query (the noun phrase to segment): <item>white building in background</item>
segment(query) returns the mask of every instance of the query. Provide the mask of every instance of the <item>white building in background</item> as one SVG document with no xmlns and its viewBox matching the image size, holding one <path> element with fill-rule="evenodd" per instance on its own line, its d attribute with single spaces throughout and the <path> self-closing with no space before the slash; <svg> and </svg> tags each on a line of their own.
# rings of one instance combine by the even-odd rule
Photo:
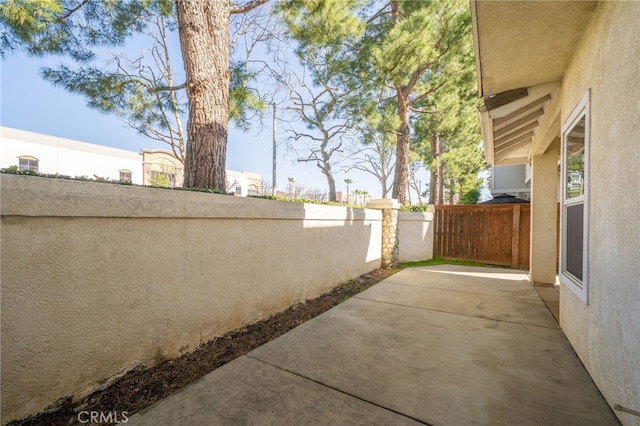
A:
<svg viewBox="0 0 640 426">
<path fill-rule="evenodd" d="M 73 177 L 104 178 L 114 181 L 128 181 L 140 185 L 183 186 L 183 163 L 169 151 L 160 149 L 142 149 L 139 153 L 27 131 L 4 127 L 0 127 L 0 168 L 17 166 L 22 170 L 32 170 L 39 173 L 67 175 Z M 262 184 L 261 174 L 227 170 L 228 192 L 243 196 L 259 194 Z"/>
<path fill-rule="evenodd" d="M 0 127 L 0 168 L 15 166 L 47 174 L 59 174 L 71 176 L 85 176 L 94 179 L 94 175 L 112 180 L 128 180 L 135 184 L 143 185 L 142 157 L 139 153 L 37 133 L 5 127 Z"/>
<path fill-rule="evenodd" d="M 259 195 L 261 191 L 262 181 L 261 174 L 250 172 L 226 170 L 228 186 L 227 191 L 235 194 L 236 195 L 246 196 L 251 195 Z"/>
</svg>

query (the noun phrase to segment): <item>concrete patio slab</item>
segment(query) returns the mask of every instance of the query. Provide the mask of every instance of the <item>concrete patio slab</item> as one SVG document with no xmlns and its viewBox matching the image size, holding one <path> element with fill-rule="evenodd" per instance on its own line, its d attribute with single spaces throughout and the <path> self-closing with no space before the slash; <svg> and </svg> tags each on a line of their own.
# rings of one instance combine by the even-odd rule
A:
<svg viewBox="0 0 640 426">
<path fill-rule="evenodd" d="M 351 299 L 323 316 L 252 352 L 250 356 L 374 403 L 408 415 L 429 424 L 460 425 L 478 424 L 495 425 L 558 425 L 613 424 L 611 413 L 560 330 L 543 327 L 523 325 L 356 299 Z"/>
<path fill-rule="evenodd" d="M 523 281 L 519 271 L 495 272 L 491 269 L 458 267 L 434 267 L 405 270 L 271 342 L 211 373 L 203 379 L 130 419 L 133 425 L 244 424 L 395 424 L 413 421 L 433 425 L 617 425 L 617 420 L 572 349 L 561 329 L 545 325 L 554 319 L 531 285 Z M 481 301 L 495 317 L 507 312 L 513 321 L 481 318 L 478 306 Z M 524 305 L 535 301 L 541 309 Z M 460 281 L 466 282 L 473 292 L 469 293 Z M 474 307 L 465 312 L 463 304 L 470 304 Z M 538 300 L 529 300 L 531 290 Z M 501 277 L 492 280 L 489 273 Z"/>
<path fill-rule="evenodd" d="M 163 425 L 292 425 L 306 424 L 329 425 L 351 424 L 374 425 L 417 425 L 422 424 L 404 416 L 382 408 L 254 359 L 247 357 L 241 357 L 190 385 L 187 389 L 171 396 L 129 419 L 129 424 L 154 426 Z"/>
<path fill-rule="evenodd" d="M 406 285 L 405 283 L 382 283 L 355 297 L 370 300 L 401 305 L 476 317 L 559 329 L 559 325 L 548 313 L 547 306 L 538 297 L 538 300 L 500 295 L 492 295 L 475 293 L 457 292 L 456 296 L 451 298 L 451 291 Z"/>
<path fill-rule="evenodd" d="M 453 291 L 458 291 L 475 294 L 499 295 L 536 300 L 540 300 L 536 291 L 529 283 L 526 273 L 522 271 L 497 268 L 462 267 L 451 265 L 441 265 L 429 267 L 421 267 L 406 269 L 388 278 L 385 282 L 409 284 L 416 286 Z"/>
</svg>

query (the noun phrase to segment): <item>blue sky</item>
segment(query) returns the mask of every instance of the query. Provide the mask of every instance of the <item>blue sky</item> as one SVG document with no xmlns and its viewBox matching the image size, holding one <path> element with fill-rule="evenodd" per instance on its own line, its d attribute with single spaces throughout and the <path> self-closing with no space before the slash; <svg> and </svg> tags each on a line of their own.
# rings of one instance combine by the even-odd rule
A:
<svg viewBox="0 0 640 426">
<path fill-rule="evenodd" d="M 69 93 L 46 82 L 40 76 L 38 70 L 44 66 L 56 66 L 60 61 L 54 58 L 31 58 L 21 54 L 10 54 L 0 65 L 0 122 L 2 126 L 10 127 L 138 152 L 142 148 L 167 148 L 164 144 L 152 140 L 140 135 L 116 117 L 88 108 L 83 97 Z M 227 168 L 240 171 L 248 171 L 261 173 L 266 182 L 271 182 L 272 152 L 272 134 L 271 121 L 267 119 L 263 128 L 258 122 L 247 133 L 234 128 L 230 129 L 227 158 Z M 315 165 L 297 163 L 293 153 L 287 153 L 285 132 L 279 132 L 279 141 L 277 174 L 278 188 L 285 188 L 288 176 L 308 188 L 316 187 L 324 190 L 327 186 L 326 180 Z M 348 177 L 354 181 L 350 188 L 366 190 L 375 198 L 380 196 L 379 185 L 375 179 L 362 172 L 350 171 L 347 175 L 340 173 L 336 174 L 336 190 L 345 190 L 344 179 Z"/>
<path fill-rule="evenodd" d="M 8 53 L 4 60 L 0 60 L 0 125 L 107 146 L 134 151 L 144 148 L 169 148 L 164 144 L 142 136 L 118 118 L 89 108 L 82 96 L 72 94 L 45 81 L 40 77 L 39 70 L 44 67 L 56 68 L 61 63 L 70 63 L 59 57 L 31 58 L 20 52 Z M 230 125 L 227 153 L 227 169 L 260 173 L 265 181 L 270 183 L 272 179 L 272 121 L 268 116 L 262 124 L 257 120 L 248 131 L 242 131 Z M 309 188 L 316 188 L 326 191 L 328 187 L 326 179 L 316 164 L 296 162 L 296 153 L 287 151 L 287 134 L 284 130 L 286 126 L 282 121 L 278 126 L 277 188 L 286 189 L 288 177 L 293 177 L 297 183 Z M 366 190 L 374 199 L 381 196 L 380 184 L 372 175 L 353 169 L 346 174 L 333 167 L 337 191 L 346 190 L 345 178 L 350 178 L 353 182 L 350 186 L 351 190 Z M 127 46 L 111 49 L 112 52 L 127 53 L 135 57 L 146 47 L 147 40 L 139 35 L 128 40 Z M 181 62 L 177 35 L 174 31 L 169 37 L 169 46 L 174 67 Z M 425 185 L 428 180 L 428 173 L 422 169 L 418 177 Z M 291 58 L 287 66 L 296 68 L 295 59 Z M 415 193 L 410 197 L 416 201 Z"/>
</svg>

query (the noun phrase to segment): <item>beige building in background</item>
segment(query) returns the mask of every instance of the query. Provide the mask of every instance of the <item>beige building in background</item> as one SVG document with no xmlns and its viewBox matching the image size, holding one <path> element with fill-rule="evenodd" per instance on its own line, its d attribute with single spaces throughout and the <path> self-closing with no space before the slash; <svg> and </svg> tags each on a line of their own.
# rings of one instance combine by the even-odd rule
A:
<svg viewBox="0 0 640 426">
<path fill-rule="evenodd" d="M 640 243 L 640 202 L 637 187 L 640 178 L 640 1 L 529 1 L 507 2 L 471 0 L 479 90 L 485 102 L 480 115 L 487 159 L 492 166 L 527 164 L 531 165 L 531 240 L 530 279 L 537 283 L 553 283 L 556 278 L 556 211 L 559 198 L 561 215 L 560 236 L 560 324 L 573 347 L 621 422 L 626 425 L 640 425 L 640 263 L 637 256 Z"/>
</svg>

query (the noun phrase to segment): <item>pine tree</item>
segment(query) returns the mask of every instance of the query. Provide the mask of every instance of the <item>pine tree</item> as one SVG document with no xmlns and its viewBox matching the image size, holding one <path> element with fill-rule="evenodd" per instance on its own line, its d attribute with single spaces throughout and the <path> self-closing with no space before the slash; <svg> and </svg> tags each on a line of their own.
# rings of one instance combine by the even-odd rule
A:
<svg viewBox="0 0 640 426">
<path fill-rule="evenodd" d="M 187 130 L 188 140 L 185 167 L 185 186 L 216 189 L 224 191 L 226 187 L 225 165 L 229 115 L 229 86 L 231 78 L 229 55 L 229 23 L 231 14 L 245 13 L 265 3 L 269 0 L 250 0 L 239 5 L 226 1 L 154 0 L 122 0 L 110 1 L 70 0 L 44 0 L 40 1 L 6 0 L 0 7 L 0 52 L 4 58 L 9 50 L 22 49 L 33 55 L 62 54 L 81 62 L 95 58 L 94 48 L 108 46 L 121 46 L 134 33 L 144 30 L 144 21 L 139 18 L 152 10 L 163 16 L 170 16 L 175 10 L 186 78 L 185 84 L 188 103 L 188 115 Z"/>
<path fill-rule="evenodd" d="M 446 77 L 438 91 L 434 93 L 420 103 L 420 108 L 431 112 L 419 116 L 415 123 L 412 145 L 424 163 L 431 171 L 429 198 L 429 204 L 442 204 L 455 202 L 463 194 L 481 186 L 481 180 L 477 177 L 484 165 L 484 160 L 480 146 L 480 132 L 477 117 L 477 105 L 475 83 L 475 66 L 471 33 L 471 25 L 467 23 L 467 30 L 461 37 L 457 45 L 457 55 L 451 55 L 448 60 L 441 63 L 440 72 Z"/>
<path fill-rule="evenodd" d="M 396 165 L 392 196 L 402 203 L 406 201 L 410 152 L 411 124 L 417 115 L 430 112 L 421 107 L 426 100 L 440 89 L 447 77 L 441 70 L 456 56 L 462 39 L 469 27 L 470 15 L 467 5 L 455 0 L 428 1 L 394 0 L 384 3 L 360 0 L 338 1 L 310 0 L 291 0 L 282 2 L 280 7 L 288 21 L 296 24 L 291 34 L 302 46 L 317 49 L 328 49 L 333 52 L 334 64 L 332 69 L 339 71 L 340 77 L 334 80 L 352 89 L 357 94 L 351 105 L 358 105 L 358 99 L 385 88 L 392 91 L 398 124 L 394 131 L 396 138 Z"/>
</svg>

